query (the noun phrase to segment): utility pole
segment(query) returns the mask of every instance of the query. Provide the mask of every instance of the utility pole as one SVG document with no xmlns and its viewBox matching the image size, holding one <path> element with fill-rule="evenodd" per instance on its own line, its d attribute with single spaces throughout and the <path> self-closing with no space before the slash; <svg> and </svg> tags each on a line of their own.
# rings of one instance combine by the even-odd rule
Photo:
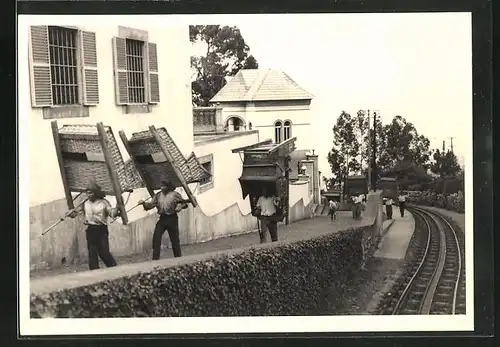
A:
<svg viewBox="0 0 500 347">
<path fill-rule="evenodd" d="M 369 135 L 368 146 L 368 154 L 371 155 L 372 147 L 372 139 L 373 133 L 370 128 L 371 122 L 370 114 L 370 110 L 367 110 L 368 120 L 368 129 L 370 136 Z M 369 189 L 372 189 L 372 185 L 371 168 L 371 161 L 368 157 L 367 159 L 368 169 L 368 183 Z"/>
<path fill-rule="evenodd" d="M 373 118 L 373 122 L 372 151 L 372 180 L 371 178 L 372 185 L 372 189 L 375 193 L 376 189 L 376 179 L 377 175 L 376 156 L 376 134 L 377 116 L 377 112 L 374 112 Z"/>
<path fill-rule="evenodd" d="M 445 142 L 443 139 L 442 148 L 443 154 L 445 151 Z"/>
<path fill-rule="evenodd" d="M 450 137 L 451 147 L 451 152 L 454 153 L 453 150 L 453 138 L 455 137 Z"/>
</svg>

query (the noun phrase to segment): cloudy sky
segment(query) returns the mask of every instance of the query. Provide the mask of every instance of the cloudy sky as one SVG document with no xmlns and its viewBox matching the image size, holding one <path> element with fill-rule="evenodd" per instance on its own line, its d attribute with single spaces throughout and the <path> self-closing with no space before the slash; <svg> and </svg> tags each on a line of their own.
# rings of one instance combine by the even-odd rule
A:
<svg viewBox="0 0 500 347">
<path fill-rule="evenodd" d="M 448 147 L 452 136 L 454 151 L 462 164 L 471 144 L 472 120 L 472 98 L 471 19 L 470 14 L 448 13 L 434 14 L 346 14 L 261 16 L 256 20 L 234 17 L 231 24 L 238 26 L 261 68 L 277 68 L 285 71 L 302 86 L 316 96 L 312 106 L 312 128 L 318 139 L 316 150 L 321 156 L 320 169 L 324 172 L 330 172 L 325 156 L 332 144 L 332 128 L 342 109 L 354 115 L 358 109 L 380 110 L 383 122 L 389 122 L 394 116 L 399 114 L 415 125 L 418 131 L 429 138 L 434 148 L 441 148 L 443 139 Z"/>
</svg>

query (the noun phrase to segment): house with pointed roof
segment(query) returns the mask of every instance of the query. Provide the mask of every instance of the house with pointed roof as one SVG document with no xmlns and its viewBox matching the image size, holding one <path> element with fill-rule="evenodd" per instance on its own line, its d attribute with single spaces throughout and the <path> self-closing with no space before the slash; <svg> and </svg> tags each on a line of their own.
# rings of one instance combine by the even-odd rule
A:
<svg viewBox="0 0 500 347">
<path fill-rule="evenodd" d="M 222 106 L 224 123 L 226 131 L 237 131 L 247 129 L 257 129 L 261 138 L 272 138 L 277 144 L 292 137 L 297 137 L 297 149 L 311 149 L 310 126 L 311 122 L 310 105 L 314 96 L 296 83 L 290 76 L 283 71 L 272 69 L 242 69 L 235 76 L 227 80 L 226 85 L 209 101 L 214 105 Z"/>
</svg>

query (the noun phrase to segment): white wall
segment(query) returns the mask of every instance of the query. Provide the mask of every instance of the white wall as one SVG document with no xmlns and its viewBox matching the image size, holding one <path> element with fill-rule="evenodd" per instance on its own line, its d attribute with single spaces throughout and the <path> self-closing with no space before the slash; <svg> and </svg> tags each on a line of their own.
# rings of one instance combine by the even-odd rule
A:
<svg viewBox="0 0 500 347">
<path fill-rule="evenodd" d="M 90 117 L 58 119 L 59 127 L 65 124 L 95 124 L 101 121 L 112 128 L 125 160 L 129 158 L 117 133 L 123 129 L 129 138 L 133 132 L 147 129 L 151 125 L 158 127 L 165 126 L 183 153 L 187 156 L 193 149 L 193 130 L 190 81 L 190 45 L 188 31 L 188 26 L 167 27 L 159 26 L 149 27 L 145 25 L 139 26 L 135 23 L 102 21 L 86 25 L 80 29 L 96 32 L 100 104 L 90 108 Z M 153 112 L 146 114 L 123 114 L 122 107 L 115 104 L 115 92 L 113 72 L 112 37 L 118 35 L 118 25 L 126 26 L 148 31 L 150 42 L 157 43 L 160 93 L 160 104 L 153 106 Z M 28 52 L 26 44 L 20 44 L 18 52 L 19 56 L 20 124 L 20 131 L 29 131 L 28 155 L 30 207 L 65 197 L 54 147 L 50 124 L 51 120 L 44 120 L 42 116 L 42 108 L 31 108 L 28 63 Z M 20 42 L 28 42 L 28 25 L 19 28 Z M 58 25 L 51 19 L 51 23 L 36 23 Z"/>
<path fill-rule="evenodd" d="M 312 199 L 312 195 L 310 193 L 310 188 L 309 190 L 310 183 L 307 181 L 301 181 L 303 182 L 298 182 L 290 184 L 289 191 L 289 206 L 291 207 L 293 206 L 302 199 L 306 207 Z"/>
<path fill-rule="evenodd" d="M 281 120 L 282 123 L 287 120 L 292 122 L 291 137 L 297 137 L 296 145 L 297 149 L 310 149 L 314 148 L 314 137 L 311 133 L 311 129 L 312 115 L 307 105 L 278 105 L 270 106 L 254 105 L 250 103 L 246 105 L 240 104 L 226 105 L 222 104 L 223 108 L 223 119 L 226 120 L 232 116 L 238 116 L 245 120 L 247 126 L 251 121 L 254 130 L 259 130 L 261 139 L 266 139 L 268 138 L 275 139 L 274 124 L 277 120 Z"/>
<path fill-rule="evenodd" d="M 201 193 L 197 194 L 197 200 L 202 211 L 208 216 L 214 215 L 236 203 L 237 203 L 242 213 L 246 214 L 250 212 L 250 206 L 248 198 L 243 201 L 241 188 L 238 179 L 242 174 L 243 164 L 239 154 L 230 152 L 232 149 L 249 145 L 259 142 L 259 134 L 254 131 L 252 132 L 243 132 L 239 134 L 230 135 L 226 138 L 220 137 L 215 141 L 208 140 L 195 142 L 195 153 L 198 157 L 213 154 L 213 180 L 214 184 L 213 188 Z"/>
</svg>

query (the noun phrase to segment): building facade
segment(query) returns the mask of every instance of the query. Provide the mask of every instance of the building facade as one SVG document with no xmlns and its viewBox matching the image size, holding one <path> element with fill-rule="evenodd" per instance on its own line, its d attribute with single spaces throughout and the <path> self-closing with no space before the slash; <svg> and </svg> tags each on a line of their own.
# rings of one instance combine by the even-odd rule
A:
<svg viewBox="0 0 500 347">
<path fill-rule="evenodd" d="M 86 260 L 87 254 L 83 220 L 67 218 L 43 237 L 42 232 L 65 214 L 68 210 L 51 128 L 51 121 L 57 119 L 59 125 L 83 124 L 92 125 L 101 122 L 112 128 L 124 160 L 129 159 L 123 144 L 116 134 L 122 129 L 129 137 L 133 133 L 146 130 L 152 125 L 158 128 L 165 127 L 184 156 L 195 153 L 201 165 L 212 174 L 210 178 L 190 186 L 199 203 L 195 209 L 191 206 L 180 213 L 181 243 L 188 244 L 251 231 L 256 228 L 256 219 L 250 215 L 250 202 L 243 200 L 238 181 L 242 168 L 240 156 L 232 153 L 231 149 L 259 142 L 261 135 L 256 129 L 230 133 L 223 131 L 224 125 L 221 111 L 211 122 L 199 122 L 198 113 L 192 114 L 189 30 L 187 26 L 153 26 L 117 25 L 112 23 L 89 21 L 88 26 L 59 26 L 37 25 L 26 27 L 28 34 L 28 48 L 19 48 L 19 69 L 27 69 L 27 74 L 20 73 L 19 89 L 27 103 L 20 100 L 20 131 L 28 131 L 28 182 L 22 182 L 29 187 L 30 262 L 32 267 L 45 266 L 58 267 L 62 262 L 75 263 Z M 120 220 L 110 224 L 110 245 L 112 253 L 118 256 L 150 251 L 152 235 L 157 218 L 155 211 L 144 212 L 140 207 L 128 212 L 129 224 L 123 225 Z M 306 208 L 311 201 L 309 192 L 302 187 L 293 192 L 294 218 L 299 219 L 306 217 Z M 125 206 L 128 210 L 149 195 L 145 188 L 134 190 Z M 117 202 L 112 195 L 108 199 L 113 206 Z M 168 244 L 168 236 L 164 236 L 164 244 Z"/>
<path fill-rule="evenodd" d="M 310 131 L 311 119 L 310 106 L 313 96 L 301 87 L 283 71 L 268 69 L 246 69 L 240 71 L 233 77 L 227 80 L 227 84 L 211 99 L 211 103 L 222 107 L 224 124 L 227 131 L 239 131 L 247 129 L 258 129 L 262 138 L 270 138 L 278 144 L 292 137 L 297 137 L 297 149 L 309 149 L 313 147 Z"/>
</svg>

